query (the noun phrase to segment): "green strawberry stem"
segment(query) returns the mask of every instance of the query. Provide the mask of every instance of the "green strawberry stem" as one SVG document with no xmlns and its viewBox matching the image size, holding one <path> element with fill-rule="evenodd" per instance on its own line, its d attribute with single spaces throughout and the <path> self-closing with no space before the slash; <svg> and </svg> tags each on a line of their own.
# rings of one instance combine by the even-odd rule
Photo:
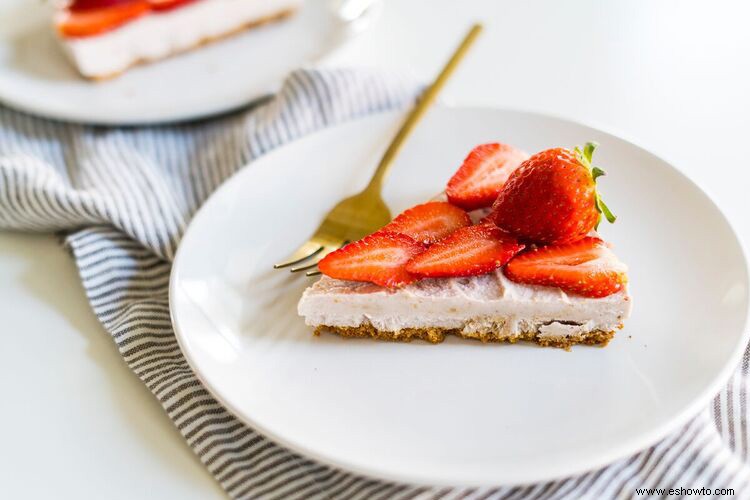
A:
<svg viewBox="0 0 750 500">
<path fill-rule="evenodd" d="M 598 143 L 591 141 L 586 143 L 582 149 L 577 146 L 574 149 L 578 161 L 590 170 L 595 185 L 598 178 L 607 174 L 603 169 L 592 165 L 592 160 L 593 154 L 598 146 Z M 602 199 L 597 190 L 595 193 L 595 205 L 596 209 L 599 214 L 599 219 L 595 227 L 597 230 L 603 214 L 609 223 L 614 223 L 617 217 L 612 212 Z"/>
<path fill-rule="evenodd" d="M 613 214 L 609 208 L 604 202 L 601 197 L 597 195 L 598 200 L 598 204 L 601 212 L 605 215 L 605 217 L 609 223 L 614 223 L 618 217 Z"/>
<path fill-rule="evenodd" d="M 601 176 L 606 175 L 605 171 L 598 167 L 593 167 L 591 171 L 593 179 L 596 181 L 597 178 Z"/>
</svg>

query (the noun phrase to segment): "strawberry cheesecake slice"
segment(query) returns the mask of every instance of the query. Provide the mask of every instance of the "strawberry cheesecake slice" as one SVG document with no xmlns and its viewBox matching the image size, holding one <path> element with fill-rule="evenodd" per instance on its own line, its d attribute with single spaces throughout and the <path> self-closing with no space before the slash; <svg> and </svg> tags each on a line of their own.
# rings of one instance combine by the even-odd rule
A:
<svg viewBox="0 0 750 500">
<path fill-rule="evenodd" d="M 55 30 L 62 46 L 80 73 L 85 77 L 93 79 L 103 79 L 115 76 L 134 65 L 158 60 L 249 28 L 286 17 L 298 8 L 303 0 L 72 0 L 57 9 L 54 18 Z"/>
<path fill-rule="evenodd" d="M 324 276 L 304 292 L 297 309 L 316 333 L 331 332 L 344 336 L 403 341 L 419 339 L 438 344 L 449 334 L 485 341 L 531 341 L 540 345 L 568 348 L 575 344 L 606 345 L 630 314 L 631 300 L 627 290 L 627 268 L 595 231 L 603 214 L 612 223 L 615 218 L 596 191 L 596 179 L 605 173 L 590 162 L 596 144 L 590 143 L 584 148 L 546 150 L 530 157 L 510 146 L 498 144 L 480 145 L 471 152 L 446 187 L 447 201 L 433 201 L 409 209 L 377 232 L 327 255 L 317 266 Z"/>
</svg>

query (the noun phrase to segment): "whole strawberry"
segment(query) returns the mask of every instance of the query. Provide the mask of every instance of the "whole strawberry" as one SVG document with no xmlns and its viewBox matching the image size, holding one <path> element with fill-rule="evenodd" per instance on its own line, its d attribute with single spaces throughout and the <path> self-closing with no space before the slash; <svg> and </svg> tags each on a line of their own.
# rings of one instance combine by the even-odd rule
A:
<svg viewBox="0 0 750 500">
<path fill-rule="evenodd" d="M 582 150 L 577 146 L 573 151 L 563 148 L 549 149 L 533 155 L 521 164 L 510 176 L 494 204 L 490 218 L 499 226 L 524 241 L 545 244 L 555 244 L 572 242 L 582 238 L 598 226 L 602 213 L 611 224 L 616 218 L 601 199 L 596 189 L 596 179 L 606 172 L 591 165 L 591 159 L 597 144 L 589 141 Z"/>
</svg>

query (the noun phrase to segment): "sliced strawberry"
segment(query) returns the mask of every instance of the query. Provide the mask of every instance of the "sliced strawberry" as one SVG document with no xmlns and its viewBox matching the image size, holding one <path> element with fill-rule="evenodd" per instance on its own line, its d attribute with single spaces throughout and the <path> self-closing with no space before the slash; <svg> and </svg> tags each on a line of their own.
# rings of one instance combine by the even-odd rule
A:
<svg viewBox="0 0 750 500">
<path fill-rule="evenodd" d="M 126 3 L 120 3 L 106 7 L 77 10 L 70 10 L 64 14 L 57 24 L 57 28 L 62 35 L 68 37 L 83 37 L 96 35 L 116 28 L 148 12 L 151 8 L 146 0 L 132 0 Z"/>
<path fill-rule="evenodd" d="M 471 219 L 465 211 L 449 203 L 436 201 L 422 204 L 412 207 L 399 215 L 379 231 L 403 234 L 409 236 L 415 240 L 429 245 L 445 237 L 460 228 L 471 225 Z"/>
<path fill-rule="evenodd" d="M 126 4 L 133 3 L 133 0 L 74 0 L 69 3 L 67 7 L 70 11 L 77 12 L 107 8 Z"/>
<path fill-rule="evenodd" d="M 191 3 L 196 0 L 148 0 L 153 10 L 158 12 L 171 10 L 178 7 L 186 4 Z"/>
<path fill-rule="evenodd" d="M 528 284 L 558 287 L 565 291 L 589 297 L 603 297 L 618 292 L 627 281 L 626 268 L 602 240 L 592 237 L 587 237 L 572 243 L 539 247 L 519 255 L 511 260 L 506 267 L 505 272 L 506 276 L 513 281 Z"/>
<path fill-rule="evenodd" d="M 447 184 L 446 193 L 450 202 L 467 210 L 471 210 L 491 206 L 502 189 L 509 176 L 522 162 L 528 158 L 527 154 L 509 145 L 497 143 L 490 143 L 477 146 L 468 155 L 461 166 Z"/>
<path fill-rule="evenodd" d="M 418 278 L 406 271 L 405 264 L 412 258 L 423 251 L 425 247 L 408 236 L 401 234 L 378 232 L 346 246 L 329 254 L 319 262 L 318 267 L 323 274 L 336 279 L 371 282 L 384 287 L 398 287 L 414 282 Z"/>
<path fill-rule="evenodd" d="M 478 275 L 487 273 L 503 265 L 525 247 L 507 233 L 490 223 L 484 223 L 461 228 L 442 240 L 429 247 L 426 251 L 413 258 L 406 266 L 407 271 L 421 277 L 453 277 Z"/>
</svg>

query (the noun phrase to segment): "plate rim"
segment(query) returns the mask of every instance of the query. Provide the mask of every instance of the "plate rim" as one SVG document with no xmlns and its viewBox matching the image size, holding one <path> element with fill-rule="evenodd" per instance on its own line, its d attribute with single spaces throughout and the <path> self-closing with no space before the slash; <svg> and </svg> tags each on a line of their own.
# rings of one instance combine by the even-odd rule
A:
<svg viewBox="0 0 750 500">
<path fill-rule="evenodd" d="M 609 465 L 618 460 L 641 451 L 653 445 L 697 415 L 724 386 L 741 360 L 746 347 L 750 341 L 750 297 L 745 299 L 745 311 L 742 332 L 727 361 L 700 393 L 680 411 L 660 425 L 617 447 L 590 460 L 578 461 L 576 467 L 569 467 L 563 472 L 545 476 L 529 474 L 515 482 L 491 482 L 483 481 L 466 483 L 387 472 L 352 465 L 309 448 L 290 441 L 245 416 L 232 404 L 222 397 L 219 391 L 202 374 L 189 354 L 174 306 L 174 301 L 177 285 L 177 271 L 185 241 L 207 205 L 232 183 L 236 183 L 244 170 L 258 160 L 297 142 L 308 139 L 336 128 L 385 116 L 402 114 L 404 110 L 392 110 L 371 114 L 318 130 L 280 146 L 243 166 L 236 174 L 229 177 L 203 202 L 191 219 L 180 241 L 170 272 L 168 299 L 170 316 L 178 345 L 194 374 L 214 398 L 239 420 L 278 445 L 315 461 L 372 479 L 422 486 L 457 487 L 485 487 L 520 486 L 564 479 L 586 473 Z M 475 105 L 457 106 L 437 104 L 435 108 L 447 112 L 455 111 L 468 112 L 505 112 L 530 115 L 536 118 L 549 118 L 568 124 L 587 127 L 620 140 L 654 157 L 670 169 L 672 173 L 681 176 L 710 202 L 724 220 L 737 246 L 744 268 L 742 275 L 746 290 L 750 290 L 750 264 L 747 249 L 734 224 L 710 192 L 702 187 L 687 173 L 651 150 L 641 146 L 626 134 L 621 134 L 609 128 L 554 114 L 519 108 Z"/>
</svg>

